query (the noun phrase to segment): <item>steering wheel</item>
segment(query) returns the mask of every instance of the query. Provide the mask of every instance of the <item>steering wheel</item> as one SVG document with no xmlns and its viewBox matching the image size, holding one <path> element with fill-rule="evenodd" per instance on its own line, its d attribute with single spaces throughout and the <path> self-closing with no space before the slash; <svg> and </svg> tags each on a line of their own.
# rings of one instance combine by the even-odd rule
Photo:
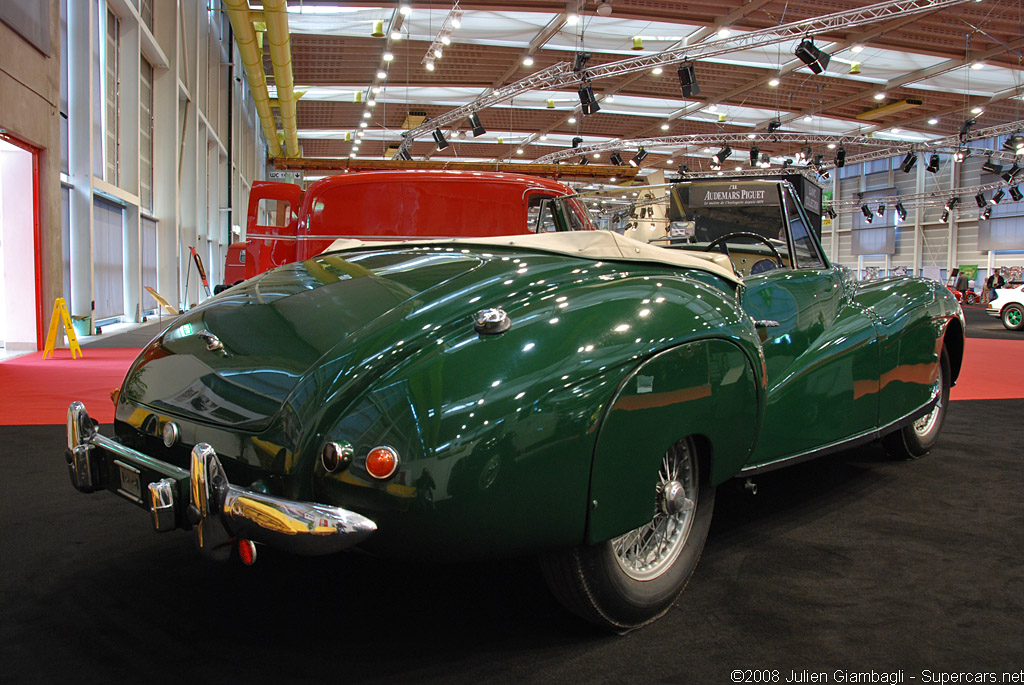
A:
<svg viewBox="0 0 1024 685">
<path fill-rule="evenodd" d="M 783 268 L 783 258 L 777 248 L 766 238 L 756 233 L 750 232 L 733 232 L 724 235 L 710 242 L 706 247 L 704 251 L 711 251 L 716 247 L 720 247 L 723 254 L 729 257 L 729 252 L 726 243 L 730 240 L 738 238 L 752 239 L 767 246 L 775 259 L 777 264 L 777 268 Z M 759 270 L 759 272 L 766 270 L 763 266 Z M 767 260 L 761 260 L 758 265 Z"/>
</svg>

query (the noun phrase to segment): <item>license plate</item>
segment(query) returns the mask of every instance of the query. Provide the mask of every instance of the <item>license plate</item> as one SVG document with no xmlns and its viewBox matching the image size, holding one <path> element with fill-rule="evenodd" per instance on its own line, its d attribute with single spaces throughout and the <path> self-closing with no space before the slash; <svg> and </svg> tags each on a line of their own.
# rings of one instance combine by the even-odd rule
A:
<svg viewBox="0 0 1024 685">
<path fill-rule="evenodd" d="M 114 463 L 118 468 L 120 486 L 117 491 L 121 495 L 134 502 L 141 504 L 141 471 L 119 460 L 115 460 Z"/>
</svg>

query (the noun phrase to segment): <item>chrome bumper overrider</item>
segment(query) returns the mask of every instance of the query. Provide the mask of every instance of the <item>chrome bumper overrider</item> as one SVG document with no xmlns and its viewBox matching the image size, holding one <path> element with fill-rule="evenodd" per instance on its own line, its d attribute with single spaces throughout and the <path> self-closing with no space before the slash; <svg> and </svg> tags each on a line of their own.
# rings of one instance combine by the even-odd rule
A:
<svg viewBox="0 0 1024 685">
<path fill-rule="evenodd" d="M 368 518 L 346 509 L 314 503 L 293 501 L 265 494 L 230 484 L 214 448 L 203 442 L 192 448 L 190 470 L 185 470 L 136 451 L 98 433 L 96 422 L 89 417 L 82 402 L 71 403 L 68 411 L 66 459 L 72 484 L 82 492 L 110 489 L 151 512 L 154 528 L 159 532 L 194 526 L 198 547 L 204 555 L 217 559 L 228 559 L 234 538 L 241 538 L 298 554 L 313 555 L 333 553 L 359 543 L 376 530 L 376 524 Z"/>
</svg>

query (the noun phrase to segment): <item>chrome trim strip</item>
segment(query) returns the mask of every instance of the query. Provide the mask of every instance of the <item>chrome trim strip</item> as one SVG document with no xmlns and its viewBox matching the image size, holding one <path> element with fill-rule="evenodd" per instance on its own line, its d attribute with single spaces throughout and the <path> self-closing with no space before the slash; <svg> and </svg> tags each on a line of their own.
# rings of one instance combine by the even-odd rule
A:
<svg viewBox="0 0 1024 685">
<path fill-rule="evenodd" d="M 119 443 L 112 439 L 97 433 L 88 440 L 90 445 L 101 448 L 118 456 L 139 462 L 144 466 L 157 471 L 164 475 L 173 479 L 188 478 L 189 472 L 166 462 L 158 460 Z"/>
<path fill-rule="evenodd" d="M 819 448 L 766 463 L 749 466 L 740 470 L 734 477 L 739 478 L 774 470 L 849 449 L 859 445 L 868 443 L 880 438 L 892 431 L 911 423 L 930 412 L 938 400 L 937 394 L 922 407 L 882 427 Z"/>
</svg>

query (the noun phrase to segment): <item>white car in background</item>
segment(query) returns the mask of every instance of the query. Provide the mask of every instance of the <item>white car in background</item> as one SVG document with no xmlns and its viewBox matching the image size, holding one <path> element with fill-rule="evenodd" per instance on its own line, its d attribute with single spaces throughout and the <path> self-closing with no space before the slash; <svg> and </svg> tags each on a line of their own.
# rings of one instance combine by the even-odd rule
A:
<svg viewBox="0 0 1024 685">
<path fill-rule="evenodd" d="M 1007 329 L 1017 331 L 1024 329 L 1024 285 L 1018 285 L 1011 288 L 996 289 L 986 311 L 989 315 L 999 317 Z"/>
</svg>

